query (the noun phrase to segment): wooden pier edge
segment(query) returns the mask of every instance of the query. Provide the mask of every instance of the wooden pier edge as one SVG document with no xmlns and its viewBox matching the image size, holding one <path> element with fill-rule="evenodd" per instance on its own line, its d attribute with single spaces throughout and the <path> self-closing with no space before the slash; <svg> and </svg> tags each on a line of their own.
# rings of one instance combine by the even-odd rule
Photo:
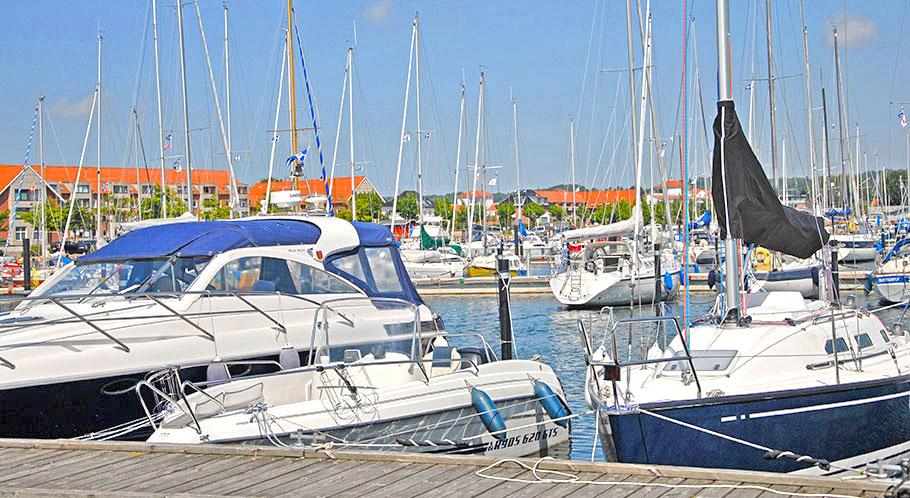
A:
<svg viewBox="0 0 910 498">
<path fill-rule="evenodd" d="M 49 440 L 0 438 L 0 449 L 25 449 L 79 451 L 93 451 L 224 456 L 244 456 L 269 458 L 328 459 L 367 462 L 470 466 L 481 468 L 500 462 L 501 458 L 491 457 L 400 452 L 360 451 L 334 449 L 317 451 L 260 446 L 167 444 L 141 442 Z M 588 472 L 611 474 L 626 474 L 665 478 L 699 479 L 752 484 L 812 487 L 870 492 L 884 492 L 889 485 L 864 479 L 849 479 L 726 469 L 720 469 L 562 460 L 523 458 L 518 460 L 532 467 L 536 464 L 538 469 L 577 473 Z M 501 467 L 519 467 L 515 462 L 502 462 Z"/>
</svg>

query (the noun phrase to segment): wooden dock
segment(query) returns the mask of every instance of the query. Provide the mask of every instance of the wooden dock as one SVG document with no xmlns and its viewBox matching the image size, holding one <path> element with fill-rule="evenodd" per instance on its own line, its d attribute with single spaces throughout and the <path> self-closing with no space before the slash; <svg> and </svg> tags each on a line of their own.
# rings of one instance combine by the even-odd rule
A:
<svg viewBox="0 0 910 498">
<path fill-rule="evenodd" d="M 541 461 L 537 471 L 544 478 L 567 480 L 567 476 L 542 472 L 546 470 L 564 472 L 584 481 L 596 481 L 604 484 L 538 481 L 529 469 L 538 459 L 521 459 L 528 469 L 510 461 L 496 466 L 496 458 L 367 451 L 308 451 L 266 447 L 240 446 L 171 445 L 125 442 L 91 442 L 59 440 L 0 439 L 0 496 L 73 497 L 77 496 L 118 497 L 160 496 L 206 497 L 219 496 L 390 496 L 401 497 L 424 496 L 465 497 L 544 496 L 656 497 L 699 496 L 719 498 L 748 498 L 777 496 L 766 489 L 788 492 L 830 494 L 862 497 L 883 495 L 886 485 L 863 480 L 848 480 L 743 471 L 548 460 Z"/>
</svg>

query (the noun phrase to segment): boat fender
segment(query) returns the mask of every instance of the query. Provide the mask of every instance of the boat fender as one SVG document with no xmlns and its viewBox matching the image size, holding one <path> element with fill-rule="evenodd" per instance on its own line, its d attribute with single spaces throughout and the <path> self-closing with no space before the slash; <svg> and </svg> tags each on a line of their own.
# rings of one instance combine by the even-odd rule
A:
<svg viewBox="0 0 910 498">
<path fill-rule="evenodd" d="M 874 274 L 870 273 L 865 284 L 865 291 L 868 293 L 872 291 L 873 283 L 873 275 Z"/>
<path fill-rule="evenodd" d="M 502 417 L 491 398 L 485 392 L 474 387 L 471 387 L 471 396 L 472 404 L 482 421 L 487 430 L 497 439 L 501 441 L 506 440 L 506 427 Z"/>
<path fill-rule="evenodd" d="M 533 383 L 534 391 L 536 397 L 550 418 L 555 420 L 556 424 L 564 428 L 568 428 L 568 419 L 564 418 L 569 415 L 568 411 L 566 407 L 559 398 L 547 384 L 536 378 Z"/>
<path fill-rule="evenodd" d="M 708 273 L 707 280 L 707 284 L 709 288 L 709 289 L 713 289 L 716 283 L 716 277 L 717 279 L 716 271 L 711 269 Z"/>
<path fill-rule="evenodd" d="M 812 267 L 811 270 L 811 277 L 813 285 L 817 287 L 819 284 L 819 268 L 817 267 Z"/>
<path fill-rule="evenodd" d="M 665 272 L 663 278 L 664 276 L 664 280 L 665 286 L 667 291 L 672 291 L 673 287 L 673 280 L 672 276 L 669 272 Z"/>
</svg>

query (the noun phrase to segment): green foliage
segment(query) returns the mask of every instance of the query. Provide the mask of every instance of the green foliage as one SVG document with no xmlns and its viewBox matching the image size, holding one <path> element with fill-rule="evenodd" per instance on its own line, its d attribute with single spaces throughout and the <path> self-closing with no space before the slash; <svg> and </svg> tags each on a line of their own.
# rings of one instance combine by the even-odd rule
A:
<svg viewBox="0 0 910 498">
<path fill-rule="evenodd" d="M 1 212 L 0 213 L 0 230 L 4 231 L 8 230 L 8 222 L 10 214 L 10 211 L 6 210 Z"/>
<path fill-rule="evenodd" d="M 888 170 L 886 177 L 886 187 L 889 204 L 893 206 L 896 205 L 900 205 L 904 202 L 905 194 L 903 193 L 910 189 L 910 184 L 908 184 L 906 171 L 900 170 Z M 903 183 L 903 190 L 901 187 L 901 183 Z"/>
<path fill-rule="evenodd" d="M 222 219 L 226 219 L 230 217 L 230 208 L 219 201 L 214 199 L 205 199 L 202 204 L 202 208 L 199 215 L 200 219 L 207 221 L 212 221 Z"/>
<path fill-rule="evenodd" d="M 145 194 L 142 196 L 141 207 L 142 219 L 164 218 L 161 209 L 161 187 L 155 184 L 154 191 L 151 195 Z M 178 196 L 172 189 L 168 189 L 166 193 L 167 207 L 167 213 L 168 217 L 176 217 L 181 215 L 187 211 L 186 204 L 182 197 Z"/>
<path fill-rule="evenodd" d="M 351 212 L 348 208 L 344 207 L 340 207 L 335 210 L 335 217 L 349 221 L 352 221 Z"/>
<path fill-rule="evenodd" d="M 357 210 L 357 220 L 367 222 L 377 220 L 381 218 L 382 203 L 381 198 L 378 194 L 372 192 L 368 193 L 358 194 L 356 198 Z"/>
<path fill-rule="evenodd" d="M 557 220 L 562 220 L 565 214 L 565 210 L 561 206 L 557 204 L 553 204 L 549 206 L 549 211 L 552 217 Z"/>
<path fill-rule="evenodd" d="M 45 204 L 45 225 L 48 231 L 63 231 L 69 211 L 69 204 L 59 204 L 52 199 L 48 199 Z M 70 230 L 88 230 L 94 228 L 95 211 L 87 207 L 73 206 L 73 213 L 70 225 Z M 30 211 L 17 213 L 17 217 L 21 219 L 33 227 L 37 228 L 41 225 L 40 212 L 40 204 Z M 7 211 L 0 214 L 4 227 L 8 220 L 10 213 Z"/>
<path fill-rule="evenodd" d="M 398 199 L 397 206 L 397 212 L 404 220 L 416 220 L 418 217 L 418 205 L 416 197 L 411 193 L 409 193 Z"/>
<path fill-rule="evenodd" d="M 447 220 L 451 216 L 452 208 L 452 204 L 450 200 L 446 197 L 442 197 L 440 198 L 436 198 L 434 202 L 434 215 L 442 217 Z"/>
<path fill-rule="evenodd" d="M 497 213 L 500 226 L 507 227 L 512 225 L 512 218 L 516 211 L 515 206 L 510 202 L 506 202 L 504 203 L 500 203 L 497 207 Z"/>
<path fill-rule="evenodd" d="M 537 219 L 547 211 L 544 208 L 538 204 L 534 203 L 528 203 L 523 206 L 522 210 L 522 214 L 528 217 L 530 227 L 532 228 L 537 225 Z"/>
</svg>

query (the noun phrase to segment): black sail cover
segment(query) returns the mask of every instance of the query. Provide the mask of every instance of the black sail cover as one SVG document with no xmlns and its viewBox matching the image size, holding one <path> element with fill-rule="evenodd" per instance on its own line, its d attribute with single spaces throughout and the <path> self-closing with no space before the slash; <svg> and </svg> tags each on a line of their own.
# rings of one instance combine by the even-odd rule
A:
<svg viewBox="0 0 910 498">
<path fill-rule="evenodd" d="M 729 207 L 729 228 L 734 238 L 740 238 L 747 244 L 753 244 L 800 258 L 808 258 L 827 243 L 829 236 L 825 229 L 823 218 L 782 205 L 744 135 L 732 101 L 718 102 L 718 113 L 714 123 L 715 144 L 713 153 L 712 190 L 713 203 L 722 237 L 727 238 L 727 207 Z M 721 156 L 721 142 L 722 132 L 724 137 L 725 179 L 722 175 Z M 726 182 L 726 194 L 723 188 Z"/>
</svg>

